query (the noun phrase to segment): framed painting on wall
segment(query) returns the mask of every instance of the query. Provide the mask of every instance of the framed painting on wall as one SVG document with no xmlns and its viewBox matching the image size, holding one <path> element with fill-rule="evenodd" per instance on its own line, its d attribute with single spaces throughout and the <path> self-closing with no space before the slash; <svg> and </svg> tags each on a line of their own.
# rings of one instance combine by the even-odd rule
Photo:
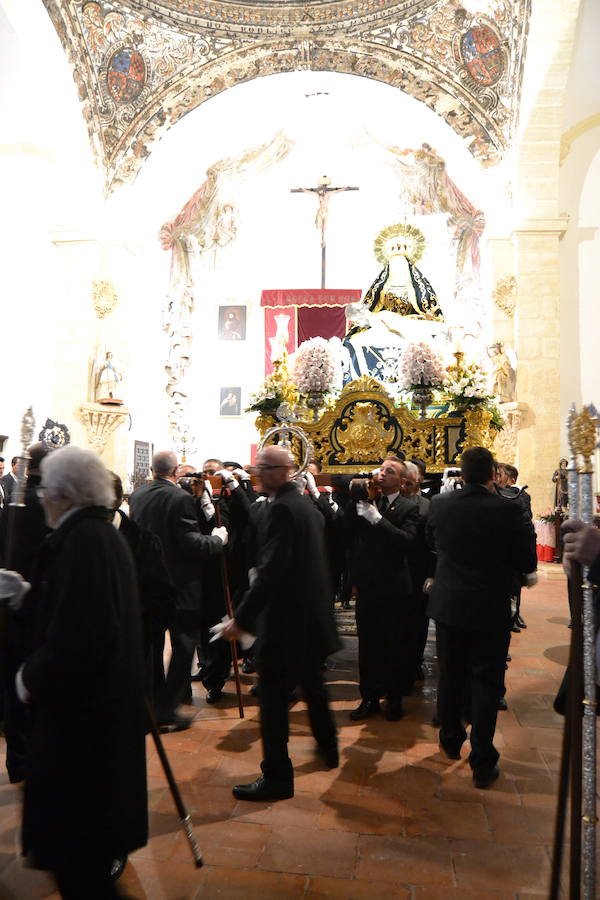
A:
<svg viewBox="0 0 600 900">
<path fill-rule="evenodd" d="M 219 340 L 236 341 L 245 341 L 246 337 L 246 306 L 240 305 L 227 305 L 225 306 L 219 306 L 218 333 Z"/>
<path fill-rule="evenodd" d="M 220 387 L 220 400 L 219 415 L 223 417 L 238 417 L 242 415 L 241 396 L 241 387 Z"/>
</svg>

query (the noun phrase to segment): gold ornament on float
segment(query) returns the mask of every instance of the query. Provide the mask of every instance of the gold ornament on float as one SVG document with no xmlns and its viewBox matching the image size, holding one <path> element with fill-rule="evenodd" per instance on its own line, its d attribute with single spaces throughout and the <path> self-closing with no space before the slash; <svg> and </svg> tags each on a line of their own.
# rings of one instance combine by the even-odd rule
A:
<svg viewBox="0 0 600 900">
<path fill-rule="evenodd" d="M 115 287 L 109 282 L 104 280 L 100 281 L 94 280 L 92 287 L 92 294 L 94 309 L 98 318 L 101 319 L 110 314 L 114 309 L 118 301 L 118 297 Z"/>
<path fill-rule="evenodd" d="M 425 237 L 420 229 L 407 223 L 398 223 L 387 227 L 380 232 L 374 241 L 374 252 L 378 261 L 385 266 L 392 256 L 403 256 L 413 264 L 421 258 L 424 252 L 426 244 Z"/>
<path fill-rule="evenodd" d="M 596 433 L 596 421 L 590 406 L 584 406 L 579 414 L 573 409 L 569 416 L 568 426 L 570 447 L 577 456 L 583 457 L 583 463 L 578 470 L 581 474 L 588 474 L 593 472 L 592 458 L 597 444 Z"/>
</svg>

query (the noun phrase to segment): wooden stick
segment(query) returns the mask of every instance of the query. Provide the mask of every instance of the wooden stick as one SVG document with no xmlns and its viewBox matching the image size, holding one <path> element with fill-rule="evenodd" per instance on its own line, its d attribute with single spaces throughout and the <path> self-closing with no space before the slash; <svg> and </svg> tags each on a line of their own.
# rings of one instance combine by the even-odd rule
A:
<svg viewBox="0 0 600 900">
<path fill-rule="evenodd" d="M 199 868 L 203 866 L 203 859 L 194 835 L 190 815 L 185 806 L 162 742 L 152 706 L 146 695 L 145 701 L 150 724 L 150 728 L 156 749 L 173 798 L 178 815 L 186 836 L 196 867 Z"/>
<path fill-rule="evenodd" d="M 239 712 L 240 718 L 244 718 L 244 711 L 238 660 L 236 642 L 237 641 L 231 640 L 230 645 Z M 234 620 L 234 613 L 231 598 L 230 588 L 225 555 L 223 551 L 220 555 L 221 567 L 221 571 L 227 614 L 230 619 Z M 221 517 L 218 503 L 215 507 L 215 514 L 217 526 L 221 526 Z"/>
</svg>

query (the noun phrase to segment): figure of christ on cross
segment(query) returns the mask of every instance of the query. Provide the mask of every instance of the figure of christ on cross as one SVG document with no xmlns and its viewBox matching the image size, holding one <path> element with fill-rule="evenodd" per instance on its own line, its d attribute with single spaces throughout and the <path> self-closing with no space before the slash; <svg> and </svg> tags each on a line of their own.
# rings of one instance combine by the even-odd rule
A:
<svg viewBox="0 0 600 900">
<path fill-rule="evenodd" d="M 318 186 L 311 188 L 303 188 L 291 189 L 291 193 L 309 193 L 316 194 L 318 198 L 319 204 L 315 220 L 315 224 L 321 235 L 321 288 L 324 289 L 326 285 L 326 232 L 328 216 L 329 196 L 332 193 L 358 190 L 358 187 L 344 186 L 346 187 L 330 187 L 330 180 L 326 175 L 318 180 Z"/>
</svg>

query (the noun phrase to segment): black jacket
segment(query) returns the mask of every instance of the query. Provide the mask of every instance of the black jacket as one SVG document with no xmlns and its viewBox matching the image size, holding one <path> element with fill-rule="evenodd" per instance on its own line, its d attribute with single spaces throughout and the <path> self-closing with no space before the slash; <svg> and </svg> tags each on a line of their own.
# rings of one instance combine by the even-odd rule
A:
<svg viewBox="0 0 600 900">
<path fill-rule="evenodd" d="M 535 549 L 519 504 L 512 503 L 489 491 L 482 485 L 466 485 L 463 489 L 438 495 L 431 500 L 427 529 L 428 539 L 437 556 L 434 585 L 428 606 L 428 615 L 439 622 L 471 630 L 490 631 L 509 629 L 511 620 L 510 600 L 518 574 L 533 571 L 537 564 Z"/>
<path fill-rule="evenodd" d="M 235 619 L 241 628 L 257 635 L 257 665 L 262 677 L 281 678 L 292 687 L 300 681 L 305 665 L 320 665 L 325 657 L 340 648 L 330 603 L 331 590 L 325 546 L 323 517 L 308 498 L 299 494 L 295 486 L 288 483 L 282 487 L 268 507 L 265 538 L 259 553 L 258 575 L 236 610 Z"/>
<path fill-rule="evenodd" d="M 202 582 L 202 560 L 220 551 L 223 546 L 220 538 L 202 534 L 198 522 L 194 497 L 167 479 L 158 478 L 135 490 L 129 500 L 131 519 L 157 536 L 162 544 L 166 565 L 176 591 L 175 608 L 183 610 L 198 610 L 201 605 L 203 589 Z"/>
<path fill-rule="evenodd" d="M 22 678 L 31 695 L 31 736 L 26 766 L 23 817 L 23 850 L 39 868 L 58 870 L 79 861 L 91 848 L 110 859 L 145 845 L 147 838 L 147 796 L 145 754 L 145 714 L 142 683 L 141 627 L 134 565 L 128 547 L 111 522 L 112 514 L 103 508 L 83 508 L 73 513 L 47 538 L 41 550 L 37 575 L 39 599 L 35 625 L 35 649 L 24 664 Z"/>
<path fill-rule="evenodd" d="M 346 526 L 352 548 L 350 556 L 350 577 L 353 584 L 357 586 L 360 596 L 374 591 L 381 596 L 388 596 L 395 602 L 410 595 L 412 587 L 408 564 L 408 554 L 416 538 L 419 519 L 419 512 L 415 503 L 398 495 L 393 502 L 384 512 L 382 520 L 376 525 L 372 525 L 357 515 L 355 501 L 347 507 L 345 515 Z"/>
</svg>

